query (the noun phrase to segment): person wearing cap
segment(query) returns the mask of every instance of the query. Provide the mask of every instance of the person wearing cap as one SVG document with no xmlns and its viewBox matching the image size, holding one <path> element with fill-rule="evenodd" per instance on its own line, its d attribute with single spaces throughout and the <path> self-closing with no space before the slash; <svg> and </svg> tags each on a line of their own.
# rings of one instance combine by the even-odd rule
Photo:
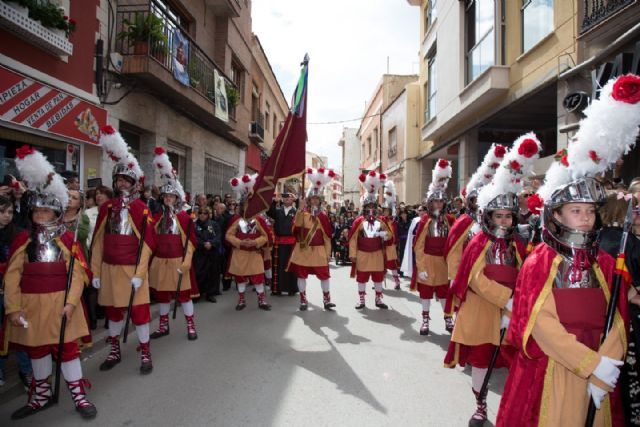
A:
<svg viewBox="0 0 640 427">
<path fill-rule="evenodd" d="M 458 314 L 444 363 L 447 368 L 471 365 L 472 392 L 475 397 L 476 409 L 469 422 L 469 426 L 482 426 L 487 418 L 486 395 L 479 395 L 495 348 L 501 345 L 494 368 L 508 368 L 515 351 L 513 347 L 500 342 L 501 330 L 508 326 L 508 312 L 511 307 L 513 290 L 518 273 L 526 254 L 526 247 L 519 239 L 516 231 L 518 210 L 517 194 L 522 187 L 522 179 L 531 173 L 534 163 L 539 157 L 541 144 L 532 132 L 517 139 L 509 153 L 504 156 L 492 180 L 479 190 L 477 197 L 481 230 L 475 234 L 464 250 L 458 271 L 450 290 L 454 306 L 458 307 Z"/>
<path fill-rule="evenodd" d="M 430 306 L 431 299 L 435 298 L 439 299 L 444 308 L 449 287 L 449 282 L 447 266 L 444 256 L 444 250 L 449 230 L 456 219 L 445 212 L 446 190 L 452 171 L 450 163 L 444 159 L 438 159 L 432 174 L 432 182 L 429 187 L 426 200 L 427 214 L 423 216 L 418 224 L 414 243 L 415 263 L 416 268 L 415 283 L 412 279 L 411 290 L 418 290 L 422 308 L 422 323 L 420 329 L 420 335 L 429 335 Z M 453 327 L 453 318 L 445 312 L 444 318 L 447 331 L 451 331 Z"/>
<path fill-rule="evenodd" d="M 265 278 L 263 253 L 261 249 L 269 243 L 270 236 L 267 225 L 261 215 L 249 220 L 242 217 L 247 196 L 254 186 L 256 175 L 244 175 L 240 177 L 235 177 L 230 180 L 231 186 L 242 206 L 241 210 L 231 218 L 225 235 L 225 239 L 231 248 L 227 273 L 236 281 L 239 297 L 236 307 L 237 311 L 243 310 L 246 306 L 245 295 L 247 285 L 254 285 L 258 298 L 258 308 L 267 311 L 271 310 L 271 305 L 267 303 L 264 284 Z"/>
<path fill-rule="evenodd" d="M 600 94 L 585 110 L 577 132 L 565 151 L 560 153 L 547 171 L 544 186 L 538 190 L 542 213 L 542 241 L 527 258 L 519 274 L 513 299 L 513 307 L 507 338 L 518 350 L 505 385 L 496 422 L 497 426 L 525 425 L 584 426 L 590 403 L 595 406 L 593 426 L 624 425 L 619 376 L 628 343 L 628 299 L 637 297 L 636 289 L 628 289 L 628 274 L 622 256 L 615 260 L 599 246 L 597 240 L 599 229 L 598 207 L 606 200 L 606 191 L 595 177 L 611 169 L 636 143 L 640 129 L 640 76 L 626 75 L 611 80 L 601 89 Z M 605 328 L 609 307 L 613 315 L 611 329 Z M 615 281 L 620 286 L 617 300 L 612 300 Z M 614 275 L 620 275 L 618 283 Z"/>
<path fill-rule="evenodd" d="M 296 241 L 293 231 L 293 222 L 297 212 L 297 207 L 293 204 L 296 197 L 293 193 L 287 192 L 275 197 L 267 214 L 273 219 L 274 242 L 273 257 L 275 266 L 274 268 L 272 286 L 272 294 L 279 295 L 284 292 L 294 296 L 298 291 L 297 280 L 295 273 L 286 270 L 288 263 Z M 278 207 L 279 201 L 283 203 Z"/>
<path fill-rule="evenodd" d="M 349 258 L 352 263 L 351 276 L 355 278 L 358 286 L 359 300 L 355 307 L 358 311 L 365 308 L 366 285 L 370 279 L 373 283 L 375 291 L 375 306 L 381 309 L 389 309 L 382 299 L 383 295 L 382 291 L 384 278 L 386 272 L 385 253 L 385 242 L 392 239 L 392 231 L 388 228 L 387 224 L 378 217 L 377 208 L 380 188 L 386 179 L 386 175 L 371 171 L 366 174 L 360 174 L 359 180 L 365 192 L 361 199 L 362 213 L 354 221 L 348 236 L 349 246 Z"/>
<path fill-rule="evenodd" d="M 386 269 L 390 271 L 395 284 L 395 290 L 400 290 L 400 281 L 398 273 L 399 264 L 397 247 L 398 237 L 398 230 L 397 223 L 395 219 L 396 191 L 394 181 L 388 180 L 384 182 L 383 191 L 383 195 L 382 214 L 380 218 L 391 232 L 391 239 L 385 241 L 385 255 Z"/>
<path fill-rule="evenodd" d="M 332 310 L 336 305 L 331 301 L 330 290 L 330 283 L 329 264 L 331 257 L 331 246 L 332 228 L 329 218 L 325 212 L 321 210 L 322 193 L 325 185 L 331 181 L 335 175 L 332 170 L 321 168 L 316 169 L 308 168 L 305 175 L 312 185 L 307 192 L 306 199 L 302 199 L 294 219 L 292 230 L 296 240 L 286 271 L 292 272 L 296 275 L 298 288 L 300 295 L 300 311 L 306 311 L 308 307 L 307 294 L 307 279 L 310 274 L 315 275 L 320 281 L 323 294 L 323 305 L 326 310 Z"/>
<path fill-rule="evenodd" d="M 16 151 L 16 166 L 32 192 L 29 202 L 29 212 L 32 224 L 30 230 L 19 232 L 12 243 L 4 279 L 4 293 L 7 318 L 5 333 L 11 348 L 26 351 L 31 359 L 33 374 L 27 404 L 11 414 L 12 419 L 22 419 L 53 405 L 50 377 L 53 370 L 52 359 L 60 357 L 61 371 L 69 389 L 76 409 L 83 418 L 94 418 L 97 413 L 96 407 L 86 397 L 87 380 L 83 378 L 80 356 L 79 341 L 90 342 L 88 325 L 81 299 L 85 283 L 89 282 L 90 272 L 73 234 L 65 229 L 62 220 L 69 198 L 68 191 L 61 177 L 55 173 L 53 167 L 40 152 L 25 146 Z M 62 354 L 57 353 L 63 316 L 67 317 Z M 71 258 L 75 257 L 70 287 L 66 294 L 69 266 Z"/>
<path fill-rule="evenodd" d="M 180 289 L 177 298 L 183 310 L 187 329 L 187 337 L 190 341 L 198 339 L 194 318 L 194 305 L 191 299 L 199 296 L 193 272 L 191 267 L 193 254 L 197 245 L 195 229 L 191 216 L 183 210 L 184 192 L 165 150 L 161 147 L 156 147 L 154 160 L 163 184 L 159 189 L 162 208 L 153 218 L 156 244 L 156 250 L 149 269 L 149 279 L 150 287 L 159 305 L 159 325 L 157 330 L 150 334 L 150 338 L 155 339 L 168 335 L 170 331 L 169 326 L 169 314 L 171 307 L 171 301 L 176 298 L 177 285 L 180 280 Z"/>
<path fill-rule="evenodd" d="M 110 351 L 105 360 L 100 366 L 100 371 L 109 371 L 121 362 L 120 337 L 123 328 L 132 289 L 134 294 L 130 317 L 135 326 L 140 346 L 140 374 L 149 374 L 153 368 L 150 349 L 150 305 L 149 284 L 147 278 L 150 258 L 155 248 L 154 234 L 151 225 L 152 216 L 146 204 L 139 199 L 139 191 L 144 181 L 144 176 L 136 158 L 130 153 L 129 148 L 119 132 L 107 125 L 101 132 L 101 144 L 109 156 L 115 163 L 112 173 L 113 189 L 116 197 L 101 205 L 96 223 L 91 249 L 91 269 L 93 273 L 92 286 L 99 290 L 98 303 L 105 308 L 105 313 L 109 323 L 107 340 L 110 345 Z M 144 227 L 144 241 L 141 240 Z"/>
</svg>

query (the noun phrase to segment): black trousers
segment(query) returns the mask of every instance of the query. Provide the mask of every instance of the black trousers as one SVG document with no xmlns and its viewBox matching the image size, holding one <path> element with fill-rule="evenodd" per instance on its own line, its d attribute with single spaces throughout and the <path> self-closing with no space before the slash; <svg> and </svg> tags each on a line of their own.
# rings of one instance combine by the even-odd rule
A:
<svg viewBox="0 0 640 427">
<path fill-rule="evenodd" d="M 220 294 L 220 275 L 219 260 L 220 256 L 216 254 L 215 249 L 207 250 L 199 249 L 195 251 L 193 258 L 193 263 L 195 271 L 197 284 L 202 297 L 212 296 Z"/>
</svg>

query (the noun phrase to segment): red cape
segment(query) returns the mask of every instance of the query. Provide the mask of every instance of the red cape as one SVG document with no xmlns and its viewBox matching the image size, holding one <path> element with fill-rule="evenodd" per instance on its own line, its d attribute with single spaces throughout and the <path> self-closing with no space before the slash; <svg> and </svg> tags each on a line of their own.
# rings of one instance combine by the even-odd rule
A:
<svg viewBox="0 0 640 427">
<path fill-rule="evenodd" d="M 449 231 L 446 242 L 444 252 L 445 261 L 451 249 L 453 248 L 460 238 L 465 238 L 468 230 L 472 225 L 474 221 L 469 215 L 463 214 L 455 220 Z"/>
<path fill-rule="evenodd" d="M 541 404 L 548 358 L 530 334 L 541 306 L 551 292 L 558 265 L 561 260 L 556 251 L 546 244 L 540 244 L 529 256 L 520 271 L 515 289 L 512 315 L 507 338 L 519 351 L 509 373 L 502 397 L 496 425 L 501 426 L 519 425 L 524 426 L 538 426 Z M 626 342 L 628 329 L 627 284 L 624 282 L 617 305 L 616 321 L 610 333 L 619 333 Z M 597 263 L 610 292 L 612 288 L 615 260 L 601 249 L 597 257 Z M 620 397 L 620 384 L 612 395 L 611 413 L 614 417 L 614 425 L 625 425 L 615 418 L 622 416 Z"/>
<path fill-rule="evenodd" d="M 421 234 L 425 227 L 429 227 L 428 226 L 432 219 L 429 215 L 424 215 L 420 220 L 416 229 L 415 238 L 412 244 L 415 252 L 415 244 L 418 240 L 418 236 Z M 446 214 L 445 217 L 447 221 L 450 228 L 449 233 L 455 221 L 455 217 L 449 214 Z"/>
<path fill-rule="evenodd" d="M 463 253 L 462 259 L 455 278 L 452 282 L 449 292 L 461 302 L 465 300 L 469 282 L 473 273 L 475 275 L 474 267 L 478 260 L 488 247 L 490 242 L 489 236 L 483 231 L 476 234 L 471 240 L 465 249 Z M 526 248 L 520 240 L 514 237 L 511 243 L 515 247 L 519 266 L 521 265 L 526 256 Z"/>
<path fill-rule="evenodd" d="M 145 234 L 145 244 L 150 248 L 152 252 L 155 251 L 155 242 L 152 224 L 153 222 L 153 217 L 147 205 L 138 198 L 129 204 L 128 211 L 133 221 L 133 228 L 136 235 L 140 237 L 140 231 L 143 225 L 143 219 L 146 213 L 147 218 Z M 97 232 L 103 225 L 109 211 L 117 201 L 117 199 L 111 199 L 100 207 L 93 238 L 92 245 L 96 243 L 95 235 Z"/>
<path fill-rule="evenodd" d="M 392 234 L 392 239 L 385 241 L 385 246 L 387 246 L 396 245 L 398 242 L 398 238 L 397 223 L 392 217 L 382 216 L 381 215 L 380 219 L 385 222 Z"/>
</svg>

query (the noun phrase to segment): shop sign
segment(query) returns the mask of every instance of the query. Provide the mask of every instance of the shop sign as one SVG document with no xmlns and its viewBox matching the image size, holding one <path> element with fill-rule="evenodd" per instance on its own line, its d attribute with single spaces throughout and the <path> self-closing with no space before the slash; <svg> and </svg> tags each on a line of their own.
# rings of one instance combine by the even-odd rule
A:
<svg viewBox="0 0 640 427">
<path fill-rule="evenodd" d="M 107 114 L 106 110 L 95 105 L 0 66 L 0 120 L 78 140 L 87 143 L 98 145 L 99 129 L 107 123 Z"/>
</svg>

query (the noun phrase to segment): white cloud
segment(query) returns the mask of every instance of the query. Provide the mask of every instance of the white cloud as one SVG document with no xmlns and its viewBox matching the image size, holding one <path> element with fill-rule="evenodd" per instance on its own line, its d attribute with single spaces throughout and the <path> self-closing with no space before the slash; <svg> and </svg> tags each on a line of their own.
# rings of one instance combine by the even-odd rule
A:
<svg viewBox="0 0 640 427">
<path fill-rule="evenodd" d="M 363 116 L 365 103 L 371 96 L 382 75 L 387 71 L 387 57 L 389 57 L 389 72 L 393 74 L 415 74 L 419 72 L 418 60 L 419 44 L 419 8 L 408 4 L 407 0 L 254 0 L 252 4 L 253 31 L 258 35 L 285 95 L 289 101 L 296 84 L 299 71 L 299 64 L 307 51 L 310 57 L 309 77 L 308 112 L 307 116 L 309 141 L 306 149 L 329 157 L 330 167 L 340 167 L 340 151 L 337 145 L 343 127 L 359 127 L 359 121 L 330 125 L 315 125 L 310 123 L 351 119 Z"/>
</svg>

